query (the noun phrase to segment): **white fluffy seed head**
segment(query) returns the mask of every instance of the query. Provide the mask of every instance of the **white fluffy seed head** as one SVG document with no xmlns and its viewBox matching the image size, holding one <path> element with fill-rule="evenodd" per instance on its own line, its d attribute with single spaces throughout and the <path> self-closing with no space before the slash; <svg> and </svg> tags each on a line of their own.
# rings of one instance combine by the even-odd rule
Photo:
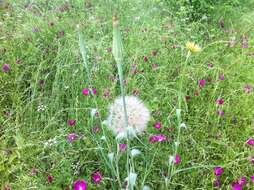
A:
<svg viewBox="0 0 254 190">
<path fill-rule="evenodd" d="M 134 135 L 138 134 L 142 134 L 146 129 L 148 123 L 150 119 L 150 113 L 148 109 L 143 103 L 143 102 L 136 97 L 134 96 L 125 96 L 126 107 L 127 111 L 128 119 L 128 128 L 126 128 L 125 123 L 124 109 L 123 105 L 123 101 L 122 97 L 119 97 L 115 99 L 113 103 L 109 106 L 109 116 L 107 120 L 108 122 L 108 128 L 113 131 L 114 134 L 117 135 L 121 134 L 122 136 L 126 137 L 130 134 L 130 128 L 134 130 L 131 130 L 131 131 L 135 133 Z"/>
</svg>

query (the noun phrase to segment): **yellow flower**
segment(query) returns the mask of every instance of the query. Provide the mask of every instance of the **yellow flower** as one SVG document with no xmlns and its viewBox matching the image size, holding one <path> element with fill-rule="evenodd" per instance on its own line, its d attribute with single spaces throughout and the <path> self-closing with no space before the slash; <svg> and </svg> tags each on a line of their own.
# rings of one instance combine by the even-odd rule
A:
<svg viewBox="0 0 254 190">
<path fill-rule="evenodd" d="M 197 53 L 201 52 L 201 47 L 198 45 L 192 42 L 187 42 L 186 44 L 186 48 L 192 53 Z"/>
</svg>

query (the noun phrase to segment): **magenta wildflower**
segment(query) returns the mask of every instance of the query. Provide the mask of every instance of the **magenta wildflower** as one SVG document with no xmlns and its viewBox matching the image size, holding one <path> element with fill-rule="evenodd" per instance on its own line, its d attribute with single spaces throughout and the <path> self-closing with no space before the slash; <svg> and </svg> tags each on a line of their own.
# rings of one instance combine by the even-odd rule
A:
<svg viewBox="0 0 254 190">
<path fill-rule="evenodd" d="M 219 116 L 224 116 L 224 114 L 225 114 L 223 110 L 218 110 L 217 113 Z"/>
<path fill-rule="evenodd" d="M 250 179 L 253 183 L 254 182 L 254 175 L 250 177 Z"/>
<path fill-rule="evenodd" d="M 85 90 L 84 88 L 82 92 L 84 96 L 85 94 L 86 96 L 90 94 L 90 93 L 89 89 L 85 88 Z"/>
<path fill-rule="evenodd" d="M 231 186 L 232 188 L 232 190 L 243 190 L 242 186 L 238 183 L 237 182 L 233 182 Z"/>
<path fill-rule="evenodd" d="M 93 183 L 98 184 L 96 185 L 100 184 L 103 178 L 101 172 L 98 171 L 96 172 L 92 175 L 92 179 Z"/>
<path fill-rule="evenodd" d="M 2 68 L 2 71 L 6 73 L 10 71 L 10 68 L 9 64 L 4 64 Z"/>
<path fill-rule="evenodd" d="M 220 188 L 221 186 L 221 180 L 217 178 L 213 183 L 213 186 L 216 188 Z"/>
<path fill-rule="evenodd" d="M 119 148 L 121 152 L 124 152 L 127 148 L 127 144 L 119 144 Z"/>
<path fill-rule="evenodd" d="M 245 177 L 241 177 L 243 178 L 239 179 L 238 184 L 242 186 L 245 186 L 247 183 L 247 178 Z"/>
<path fill-rule="evenodd" d="M 161 124 L 160 122 L 156 122 L 154 126 L 154 128 L 159 129 L 160 129 L 162 125 Z"/>
<path fill-rule="evenodd" d="M 85 180 L 77 180 L 76 182 L 75 180 L 74 186 L 74 190 L 87 190 L 87 184 Z"/>
<path fill-rule="evenodd" d="M 201 88 L 205 87 L 206 83 L 206 80 L 202 79 L 203 80 L 199 80 L 199 84 L 200 88 Z"/>
<path fill-rule="evenodd" d="M 78 136 L 74 133 L 72 133 L 68 135 L 67 140 L 70 142 L 72 142 L 78 139 Z"/>
<path fill-rule="evenodd" d="M 223 81 L 224 79 L 225 81 L 225 76 L 224 75 L 220 75 L 219 78 L 219 79 Z"/>
<path fill-rule="evenodd" d="M 254 146 L 254 139 L 253 138 L 249 138 L 247 141 L 247 144 L 251 146 Z"/>
<path fill-rule="evenodd" d="M 220 176 L 224 173 L 224 169 L 221 167 L 215 167 L 214 169 L 214 173 L 216 176 Z"/>
<path fill-rule="evenodd" d="M 98 92 L 97 89 L 93 89 L 92 91 L 94 95 L 97 95 Z"/>
<path fill-rule="evenodd" d="M 75 119 L 72 119 L 68 120 L 68 125 L 70 126 L 74 126 L 76 124 L 76 120 Z"/>
<path fill-rule="evenodd" d="M 252 92 L 252 86 L 248 85 L 247 84 L 244 88 L 245 93 L 246 93 L 248 94 Z"/>
<path fill-rule="evenodd" d="M 219 105 L 223 105 L 224 103 L 224 99 L 223 98 L 219 98 L 218 100 L 217 98 L 216 104 Z"/>
<path fill-rule="evenodd" d="M 177 165 L 181 163 L 181 160 L 180 155 L 177 154 L 175 157 L 175 164 Z"/>
<path fill-rule="evenodd" d="M 162 134 L 158 134 L 160 135 L 154 135 L 150 136 L 149 141 L 151 143 L 162 142 L 166 141 L 166 136 Z"/>
<path fill-rule="evenodd" d="M 148 62 L 148 57 L 146 56 L 143 57 L 144 62 Z"/>
<path fill-rule="evenodd" d="M 110 96 L 110 90 L 109 89 L 105 89 L 104 92 L 103 96 L 105 97 L 103 98 L 109 98 Z"/>
<path fill-rule="evenodd" d="M 54 179 L 54 177 L 50 175 L 50 176 L 47 177 L 48 183 L 52 183 Z"/>
</svg>

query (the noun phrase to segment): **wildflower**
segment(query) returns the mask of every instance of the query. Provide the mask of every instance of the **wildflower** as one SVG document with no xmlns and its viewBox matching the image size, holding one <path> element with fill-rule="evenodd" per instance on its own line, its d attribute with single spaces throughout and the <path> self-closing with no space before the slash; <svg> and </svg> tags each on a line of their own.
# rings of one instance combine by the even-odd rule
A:
<svg viewBox="0 0 254 190">
<path fill-rule="evenodd" d="M 188 101 L 192 98 L 190 96 L 186 95 L 185 97 L 185 101 L 188 102 L 190 102 Z"/>
<path fill-rule="evenodd" d="M 10 186 L 5 186 L 3 190 L 12 190 Z"/>
<path fill-rule="evenodd" d="M 196 44 L 192 42 L 187 42 L 186 44 L 186 48 L 192 53 L 197 53 L 201 52 L 201 50 L 200 46 L 199 46 Z"/>
<path fill-rule="evenodd" d="M 85 90 L 84 88 L 82 92 L 84 96 L 85 94 L 86 96 L 90 94 L 90 93 L 89 89 L 85 88 Z"/>
<path fill-rule="evenodd" d="M 244 88 L 245 93 L 248 94 L 252 92 L 252 86 L 250 85 L 246 85 Z"/>
<path fill-rule="evenodd" d="M 126 96 L 125 99 L 126 106 L 127 112 L 127 117 L 128 127 L 126 126 L 125 119 L 123 103 L 122 97 L 120 97 L 116 98 L 114 102 L 109 106 L 109 115 L 107 120 L 108 122 L 108 128 L 113 131 L 114 134 L 117 135 L 120 133 L 127 137 L 131 131 L 135 137 L 136 134 L 141 134 L 142 132 L 146 130 L 148 122 L 149 122 L 150 118 L 150 113 L 148 109 L 146 107 L 141 100 L 134 96 Z"/>
<path fill-rule="evenodd" d="M 220 176 L 224 173 L 224 169 L 220 167 L 215 167 L 214 169 L 214 173 L 216 176 Z"/>
<path fill-rule="evenodd" d="M 217 98 L 216 104 L 219 105 L 223 105 L 224 103 L 224 99 L 223 98 L 219 98 L 218 100 Z"/>
<path fill-rule="evenodd" d="M 67 140 L 70 142 L 72 142 L 78 139 L 78 136 L 74 133 L 72 133 L 68 135 Z"/>
<path fill-rule="evenodd" d="M 177 165 L 181 163 L 181 159 L 179 155 L 177 154 L 175 157 L 175 164 Z"/>
<path fill-rule="evenodd" d="M 210 62 L 207 66 L 209 67 L 207 68 L 213 68 L 213 64 L 211 63 Z"/>
<path fill-rule="evenodd" d="M 94 95 L 97 95 L 97 89 L 93 89 L 92 91 Z"/>
<path fill-rule="evenodd" d="M 92 128 L 92 131 L 94 134 L 100 132 L 101 130 L 102 129 L 98 126 L 96 126 Z"/>
<path fill-rule="evenodd" d="M 74 190 L 87 190 L 87 182 L 84 180 L 77 180 L 76 182 L 75 180 L 74 186 Z"/>
<path fill-rule="evenodd" d="M 31 175 L 34 176 L 38 174 L 39 170 L 35 168 L 32 168 L 31 171 Z"/>
<path fill-rule="evenodd" d="M 251 157 L 250 160 L 252 163 L 253 165 L 254 163 L 254 157 Z"/>
<path fill-rule="evenodd" d="M 156 56 L 158 52 L 155 50 L 154 51 L 153 50 L 151 54 L 153 55 L 151 56 Z"/>
<path fill-rule="evenodd" d="M 225 111 L 219 110 L 218 109 L 217 114 L 220 116 L 224 116 L 225 113 L 223 112 Z"/>
<path fill-rule="evenodd" d="M 124 152 L 127 148 L 127 144 L 119 144 L 119 148 L 121 152 Z"/>
<path fill-rule="evenodd" d="M 247 144 L 251 146 L 254 146 L 254 139 L 253 138 L 249 138 L 247 141 Z"/>
<path fill-rule="evenodd" d="M 250 177 L 250 179 L 253 183 L 254 182 L 254 175 Z"/>
<path fill-rule="evenodd" d="M 244 35 L 242 37 L 242 46 L 240 47 L 244 48 L 248 48 L 248 37 Z"/>
<path fill-rule="evenodd" d="M 2 71 L 6 73 L 10 71 L 10 68 L 9 64 L 4 64 L 2 68 Z"/>
<path fill-rule="evenodd" d="M 165 135 L 161 134 L 157 135 L 153 135 L 149 138 L 149 142 L 151 143 L 162 142 L 166 141 L 166 139 L 167 139 Z"/>
<path fill-rule="evenodd" d="M 96 185 L 100 184 L 103 178 L 101 172 L 98 171 L 96 172 L 92 175 L 92 179 L 93 183 L 98 184 Z"/>
<path fill-rule="evenodd" d="M 220 75 L 219 78 L 219 79 L 223 81 L 224 79 L 225 81 L 225 76 L 224 75 Z"/>
<path fill-rule="evenodd" d="M 235 183 L 232 183 L 231 188 L 232 186 L 232 190 L 243 190 L 242 186 L 238 183 L 237 182 L 233 182 Z"/>
<path fill-rule="evenodd" d="M 160 122 L 156 122 L 154 126 L 154 128 L 159 129 L 161 128 L 161 123 Z"/>
<path fill-rule="evenodd" d="M 70 187 L 68 186 L 66 186 L 65 190 L 70 190 Z"/>
<path fill-rule="evenodd" d="M 217 188 L 221 187 L 221 180 L 220 179 L 216 179 L 213 183 L 213 185 L 216 189 Z"/>
<path fill-rule="evenodd" d="M 58 38 L 62 37 L 66 34 L 65 33 L 64 31 L 60 31 L 59 33 L 58 31 Z"/>
<path fill-rule="evenodd" d="M 54 179 L 54 177 L 50 175 L 50 176 L 47 177 L 48 183 L 52 183 Z"/>
<path fill-rule="evenodd" d="M 68 125 L 70 126 L 74 126 L 76 124 L 76 120 L 75 119 L 72 119 L 68 120 Z"/>
<path fill-rule="evenodd" d="M 200 88 L 204 88 L 206 84 L 206 80 L 202 79 L 203 80 L 199 80 L 199 84 Z"/>
<path fill-rule="evenodd" d="M 110 53 L 112 52 L 112 48 L 110 46 L 108 49 L 107 47 L 107 52 Z"/>
<path fill-rule="evenodd" d="M 158 64 L 157 63 L 153 63 L 152 65 L 152 69 L 155 70 L 158 68 Z"/>
<path fill-rule="evenodd" d="M 247 178 L 246 177 L 242 177 L 242 178 L 238 180 L 238 184 L 242 186 L 245 186 L 247 183 Z"/>
<path fill-rule="evenodd" d="M 143 57 L 144 62 L 148 62 L 148 57 L 146 56 Z"/>
</svg>

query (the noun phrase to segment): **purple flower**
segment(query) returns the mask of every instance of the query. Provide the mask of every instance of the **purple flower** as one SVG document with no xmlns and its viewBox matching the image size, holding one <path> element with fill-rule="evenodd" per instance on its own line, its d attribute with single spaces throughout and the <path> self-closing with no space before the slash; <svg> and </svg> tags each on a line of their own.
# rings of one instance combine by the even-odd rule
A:
<svg viewBox="0 0 254 190">
<path fill-rule="evenodd" d="M 98 92 L 97 89 L 94 89 L 92 90 L 94 95 L 97 95 Z"/>
<path fill-rule="evenodd" d="M 84 88 L 82 92 L 84 96 L 85 94 L 86 96 L 90 94 L 90 93 L 89 89 L 85 88 L 85 90 Z"/>
<path fill-rule="evenodd" d="M 38 174 L 39 170 L 35 168 L 32 168 L 31 171 L 31 175 L 34 176 Z"/>
<path fill-rule="evenodd" d="M 220 75 L 219 78 L 219 79 L 223 81 L 224 79 L 225 81 L 225 76 L 224 75 Z"/>
<path fill-rule="evenodd" d="M 103 98 L 109 98 L 110 96 L 110 90 L 109 89 L 105 89 L 104 92 L 103 96 L 105 97 Z"/>
<path fill-rule="evenodd" d="M 242 37 L 242 46 L 240 47 L 244 48 L 248 48 L 248 37 L 244 35 Z"/>
<path fill-rule="evenodd" d="M 72 119 L 68 120 L 68 125 L 70 126 L 74 126 L 76 124 L 76 120 L 75 119 Z"/>
<path fill-rule="evenodd" d="M 216 176 L 220 176 L 224 173 L 224 169 L 221 167 L 215 167 L 214 169 L 214 173 Z"/>
<path fill-rule="evenodd" d="M 199 84 L 200 88 L 201 88 L 205 87 L 206 83 L 206 80 L 202 79 L 203 80 L 199 80 Z"/>
<path fill-rule="evenodd" d="M 221 180 L 220 179 L 216 179 L 213 183 L 213 185 L 216 189 L 217 188 L 221 187 Z"/>
<path fill-rule="evenodd" d="M 217 98 L 216 104 L 219 105 L 223 105 L 224 103 L 224 99 L 223 98 L 219 98 L 218 100 Z"/>
<path fill-rule="evenodd" d="M 247 144 L 251 146 L 254 146 L 254 139 L 253 138 L 249 138 L 247 141 Z"/>
<path fill-rule="evenodd" d="M 241 185 L 236 182 L 232 183 L 231 188 L 232 186 L 232 190 L 243 190 Z"/>
<path fill-rule="evenodd" d="M 207 68 L 213 68 L 214 65 L 211 63 L 210 62 L 207 66 L 209 67 Z"/>
<path fill-rule="evenodd" d="M 251 157 L 250 160 L 252 163 L 253 165 L 254 163 L 254 157 Z"/>
<path fill-rule="evenodd" d="M 65 33 L 64 31 L 60 31 L 59 33 L 58 31 L 58 38 L 62 37 L 66 34 Z"/>
<path fill-rule="evenodd" d="M 254 182 L 254 175 L 250 177 L 250 179 L 253 183 Z"/>
<path fill-rule="evenodd" d="M 152 65 L 152 69 L 155 70 L 158 68 L 158 64 L 157 63 L 153 63 Z"/>
<path fill-rule="evenodd" d="M 166 136 L 162 134 L 158 134 L 160 135 L 153 135 L 149 138 L 149 142 L 151 143 L 162 142 L 166 141 Z"/>
<path fill-rule="evenodd" d="M 246 93 L 248 94 L 252 92 L 252 86 L 248 85 L 247 84 L 244 88 L 245 93 Z"/>
<path fill-rule="evenodd" d="M 159 129 L 161 128 L 161 123 L 160 122 L 156 122 L 154 126 L 154 128 Z"/>
<path fill-rule="evenodd" d="M 50 175 L 50 176 L 47 177 L 48 183 L 52 183 L 54 179 L 54 177 Z"/>
<path fill-rule="evenodd" d="M 85 180 L 77 180 L 76 182 L 75 180 L 74 186 L 74 190 L 87 190 L 87 184 Z"/>
<path fill-rule="evenodd" d="M 238 184 L 242 186 L 245 186 L 247 183 L 247 178 L 245 177 L 241 177 L 243 178 L 239 179 Z"/>
<path fill-rule="evenodd" d="M 158 52 L 155 50 L 153 51 L 152 51 L 151 55 L 154 56 L 156 56 Z"/>
<path fill-rule="evenodd" d="M 72 133 L 68 135 L 67 140 L 70 142 L 72 142 L 78 139 L 78 136 L 74 133 Z"/>
<path fill-rule="evenodd" d="M 94 134 L 100 132 L 101 128 L 98 126 L 96 126 L 92 128 L 92 131 Z"/>
<path fill-rule="evenodd" d="M 220 116 L 224 116 L 225 113 L 223 112 L 225 111 L 219 110 L 218 109 L 217 114 Z"/>
<path fill-rule="evenodd" d="M 148 62 L 148 57 L 146 56 L 143 57 L 144 62 Z"/>
<path fill-rule="evenodd" d="M 181 160 L 180 155 L 177 154 L 175 157 L 175 164 L 177 165 L 181 163 Z"/>
<path fill-rule="evenodd" d="M 95 172 L 92 176 L 92 179 L 93 183 L 97 184 L 97 185 L 101 183 L 102 179 L 103 178 L 101 173 L 99 171 Z"/>
<path fill-rule="evenodd" d="M 10 68 L 9 64 L 4 64 L 2 68 L 2 71 L 6 73 L 10 71 Z"/>
<path fill-rule="evenodd" d="M 119 148 L 121 152 L 124 152 L 127 148 L 127 144 L 119 144 Z"/>
</svg>

